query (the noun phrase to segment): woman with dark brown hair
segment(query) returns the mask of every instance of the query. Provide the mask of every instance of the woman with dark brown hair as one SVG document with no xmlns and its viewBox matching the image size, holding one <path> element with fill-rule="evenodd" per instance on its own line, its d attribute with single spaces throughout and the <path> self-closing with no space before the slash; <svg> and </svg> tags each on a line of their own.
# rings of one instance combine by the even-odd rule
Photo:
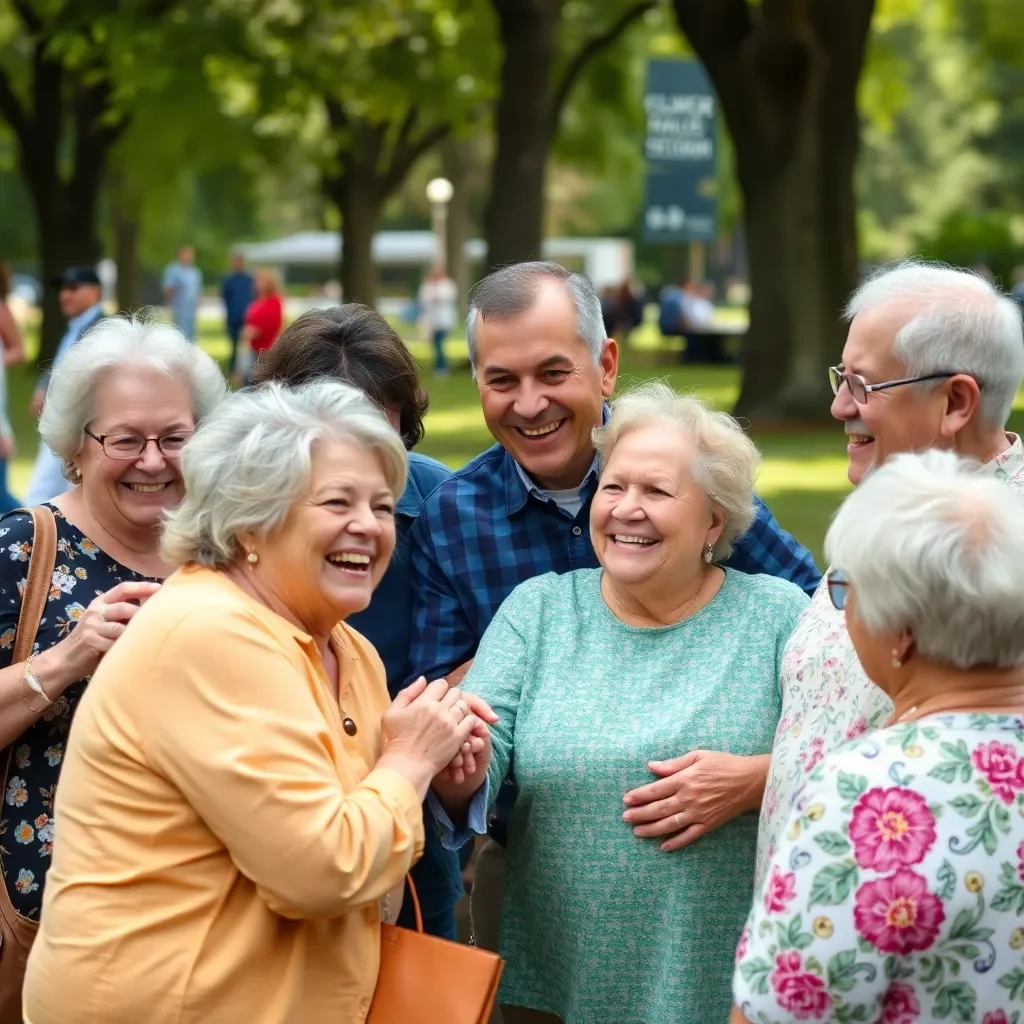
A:
<svg viewBox="0 0 1024 1024">
<path fill-rule="evenodd" d="M 23 341 L 20 329 L 7 303 L 11 288 L 10 268 L 6 261 L 0 259 L 0 342 L 2 346 L 2 356 L 0 360 L 0 514 L 6 514 L 19 506 L 19 502 L 9 492 L 7 482 L 7 462 L 14 454 L 14 434 L 7 415 L 6 367 L 20 364 L 24 359 Z"/>
<path fill-rule="evenodd" d="M 411 450 L 423 438 L 423 420 L 430 400 L 420 384 L 418 366 L 401 338 L 379 314 L 365 305 L 352 303 L 339 306 L 312 310 L 298 317 L 280 336 L 272 348 L 262 353 L 253 370 L 253 384 L 275 381 L 294 387 L 318 378 L 336 379 L 360 389 L 387 417 L 409 451 L 407 486 L 395 508 L 396 546 L 386 573 L 376 588 L 368 608 L 346 620 L 372 643 L 384 662 L 389 690 L 394 697 L 410 675 L 409 651 L 412 629 L 413 586 L 408 543 L 409 533 L 427 496 L 451 473 L 443 464 Z M 425 822 L 426 845 L 422 858 L 411 871 L 422 905 L 425 931 L 455 941 L 456 937 L 454 907 L 463 892 L 458 854 L 443 848 L 431 818 Z M 411 900 L 405 899 L 398 924 L 413 927 Z"/>
</svg>

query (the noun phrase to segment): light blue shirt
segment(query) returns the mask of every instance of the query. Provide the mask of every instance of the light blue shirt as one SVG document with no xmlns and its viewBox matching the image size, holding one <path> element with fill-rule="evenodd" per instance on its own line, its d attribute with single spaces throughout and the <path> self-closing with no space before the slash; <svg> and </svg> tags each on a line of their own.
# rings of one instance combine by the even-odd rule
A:
<svg viewBox="0 0 1024 1024">
<path fill-rule="evenodd" d="M 202 273 L 195 265 L 185 265 L 179 262 L 169 264 L 164 273 L 162 282 L 163 288 L 174 290 L 169 302 L 174 322 L 180 326 L 190 325 L 194 321 L 196 309 L 202 288 Z"/>
<path fill-rule="evenodd" d="M 78 316 L 69 320 L 66 331 L 58 345 L 50 370 L 44 371 L 37 387 L 46 390 L 52 368 L 58 365 L 66 353 L 80 338 L 85 331 L 104 316 L 103 308 L 101 303 L 96 303 Z"/>
</svg>

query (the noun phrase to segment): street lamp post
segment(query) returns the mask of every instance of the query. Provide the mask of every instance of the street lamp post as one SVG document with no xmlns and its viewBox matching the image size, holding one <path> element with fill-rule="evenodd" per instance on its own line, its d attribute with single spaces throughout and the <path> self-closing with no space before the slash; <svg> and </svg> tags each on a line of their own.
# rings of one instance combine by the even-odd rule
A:
<svg viewBox="0 0 1024 1024">
<path fill-rule="evenodd" d="M 454 192 L 453 184 L 447 178 L 439 177 L 431 180 L 426 187 L 426 197 L 431 205 L 432 223 L 435 245 L 434 268 L 446 270 L 447 222 L 447 209 Z"/>
</svg>

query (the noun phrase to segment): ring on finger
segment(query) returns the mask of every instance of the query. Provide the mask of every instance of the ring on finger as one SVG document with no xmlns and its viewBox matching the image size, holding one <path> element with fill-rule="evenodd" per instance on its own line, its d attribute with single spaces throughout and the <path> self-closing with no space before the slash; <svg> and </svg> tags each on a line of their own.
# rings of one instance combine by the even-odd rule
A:
<svg viewBox="0 0 1024 1024">
<path fill-rule="evenodd" d="M 680 815 L 678 812 L 674 814 L 673 819 L 677 827 L 682 830 L 683 826 L 680 820 Z"/>
<path fill-rule="evenodd" d="M 469 714 L 469 710 L 467 705 L 463 699 L 459 699 L 454 706 L 454 707 L 459 709 L 462 713 L 463 718 Z"/>
<path fill-rule="evenodd" d="M 98 609 L 101 618 L 104 622 L 108 622 L 107 615 L 107 605 L 101 602 Z"/>
</svg>

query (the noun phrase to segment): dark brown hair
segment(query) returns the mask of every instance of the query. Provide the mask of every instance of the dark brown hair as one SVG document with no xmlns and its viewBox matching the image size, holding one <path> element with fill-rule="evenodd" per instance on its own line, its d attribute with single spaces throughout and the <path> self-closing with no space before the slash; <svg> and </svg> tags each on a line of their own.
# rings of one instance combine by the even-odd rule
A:
<svg viewBox="0 0 1024 1024">
<path fill-rule="evenodd" d="M 253 383 L 258 384 L 272 380 L 294 387 L 316 378 L 327 377 L 347 383 L 361 390 L 382 410 L 395 410 L 399 417 L 399 432 L 407 449 L 411 450 L 423 437 L 423 420 L 429 405 L 428 395 L 420 385 L 417 364 L 402 339 L 376 311 L 362 304 L 350 303 L 339 306 L 312 310 L 303 314 L 287 327 L 270 349 L 260 355 L 253 372 Z"/>
</svg>

